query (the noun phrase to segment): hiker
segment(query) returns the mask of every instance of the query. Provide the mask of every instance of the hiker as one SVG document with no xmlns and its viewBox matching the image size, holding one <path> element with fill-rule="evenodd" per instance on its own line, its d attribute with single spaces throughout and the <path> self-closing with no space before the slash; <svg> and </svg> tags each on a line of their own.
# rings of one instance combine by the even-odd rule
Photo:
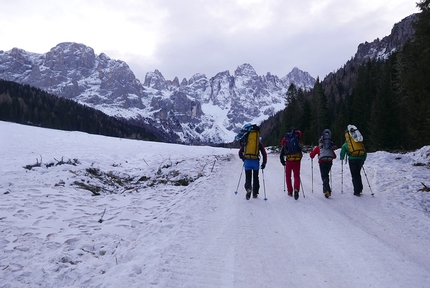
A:
<svg viewBox="0 0 430 288">
<path fill-rule="evenodd" d="M 355 196 L 360 196 L 362 192 L 363 188 L 362 180 L 361 175 L 361 170 L 363 166 L 367 156 L 367 152 L 365 150 L 363 142 L 363 137 L 357 127 L 353 125 L 348 125 L 345 134 L 345 142 L 342 146 L 340 154 L 340 160 L 343 161 L 347 154 L 348 158 L 348 162 L 352 179 L 353 187 Z"/>
<path fill-rule="evenodd" d="M 315 146 L 313 150 L 312 150 L 310 154 L 310 158 L 313 159 L 318 154 L 318 160 L 322 182 L 323 182 L 323 192 L 326 198 L 330 197 L 332 191 L 330 185 L 330 181 L 329 174 L 332 167 L 332 160 L 336 158 L 336 155 L 334 151 L 337 148 L 332 141 L 331 132 L 329 129 L 325 129 L 319 139 L 319 145 Z"/>
<path fill-rule="evenodd" d="M 280 161 L 283 166 L 285 166 L 285 173 L 286 177 L 287 191 L 289 196 L 293 196 L 293 188 L 294 190 L 294 198 L 296 201 L 299 197 L 300 183 L 300 165 L 302 157 L 303 156 L 301 147 L 302 137 L 302 133 L 300 130 L 292 128 L 286 134 L 281 143 Z M 292 182 L 292 174 L 294 174 L 294 185 Z"/>
<path fill-rule="evenodd" d="M 265 169 L 267 161 L 267 154 L 264 146 L 261 141 L 259 127 L 255 124 L 250 128 L 244 126 L 243 130 L 246 129 L 250 129 L 247 133 L 240 141 L 241 146 L 238 153 L 240 158 L 244 161 L 245 177 L 245 181 L 246 199 L 249 200 L 252 192 L 253 198 L 257 198 L 259 194 L 259 189 L 260 185 L 259 181 L 260 153 L 263 157 L 261 169 Z"/>
</svg>

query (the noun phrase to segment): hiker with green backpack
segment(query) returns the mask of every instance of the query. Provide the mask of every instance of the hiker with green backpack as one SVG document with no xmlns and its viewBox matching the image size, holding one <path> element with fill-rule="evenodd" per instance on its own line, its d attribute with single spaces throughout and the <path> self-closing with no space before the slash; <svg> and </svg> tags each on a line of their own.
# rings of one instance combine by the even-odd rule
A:
<svg viewBox="0 0 430 288">
<path fill-rule="evenodd" d="M 240 158 L 244 161 L 245 177 L 245 181 L 246 199 L 249 200 L 252 192 L 253 198 L 257 198 L 259 194 L 259 189 L 260 185 L 259 181 L 260 153 L 263 157 L 263 160 L 261 166 L 262 171 L 265 167 L 267 162 L 267 154 L 265 148 L 263 144 L 260 140 L 260 128 L 256 125 L 246 124 L 242 129 L 240 133 L 234 139 L 240 141 L 240 148 L 238 153 Z"/>
<path fill-rule="evenodd" d="M 340 154 L 340 160 L 342 161 L 348 155 L 348 162 L 350 169 L 354 191 L 354 195 L 359 197 L 362 193 L 363 187 L 361 176 L 361 170 L 363 166 L 367 156 L 367 152 L 365 150 L 363 142 L 363 137 L 357 127 L 353 125 L 348 125 L 345 134 L 345 142 L 342 146 Z"/>
</svg>

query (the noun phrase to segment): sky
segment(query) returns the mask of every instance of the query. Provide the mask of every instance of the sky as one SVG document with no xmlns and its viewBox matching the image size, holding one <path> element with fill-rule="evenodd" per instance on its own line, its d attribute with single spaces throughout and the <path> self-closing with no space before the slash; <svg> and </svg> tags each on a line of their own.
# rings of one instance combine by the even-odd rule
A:
<svg viewBox="0 0 430 288">
<path fill-rule="evenodd" d="M 286 196 L 283 171 L 278 152 L 269 153 L 266 168 L 260 171 L 260 194 L 258 198 L 245 199 L 243 164 L 235 149 L 172 144 L 115 138 L 72 131 L 61 131 L 0 121 L 0 151 L 5 151 L 4 147 L 14 147 L 1 154 L 0 177 L 0 287 L 208 287 L 247 287 L 400 287 L 429 288 L 430 278 L 430 192 L 419 191 L 425 184 L 430 187 L 430 146 L 402 154 L 380 151 L 368 154 L 362 173 L 363 193 L 360 197 L 354 196 L 348 164 L 343 164 L 338 158 L 334 160 L 331 175 L 332 196 L 326 200 L 323 193 L 318 164 L 310 161 L 309 154 L 305 152 L 301 164 L 301 186 L 299 200 Z M 40 162 L 40 167 L 24 168 Z"/>
<path fill-rule="evenodd" d="M 343 66 L 356 52 L 359 44 L 388 36 L 394 24 L 406 17 L 419 11 L 414 0 L 323 0 L 214 0 L 97 0 L 93 1 L 79 0 L 60 1 L 52 0 L 0 0 L 0 50 L 8 51 L 16 47 L 30 52 L 45 53 L 61 42 L 77 42 L 93 48 L 96 54 L 104 53 L 112 59 L 126 61 L 139 80 L 143 81 L 146 73 L 159 70 L 167 80 L 189 78 L 198 72 L 210 77 L 227 70 L 232 74 L 239 64 L 250 63 L 259 75 L 264 75 L 269 72 L 280 77 L 285 76 L 295 67 L 321 78 Z"/>
</svg>

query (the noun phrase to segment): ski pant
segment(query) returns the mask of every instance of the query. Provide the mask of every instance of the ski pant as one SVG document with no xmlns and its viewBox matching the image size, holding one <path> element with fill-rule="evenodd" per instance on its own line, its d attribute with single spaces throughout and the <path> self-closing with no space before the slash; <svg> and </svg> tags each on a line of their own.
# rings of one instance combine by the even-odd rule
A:
<svg viewBox="0 0 430 288">
<path fill-rule="evenodd" d="M 301 161 L 288 161 L 287 159 L 285 167 L 287 189 L 288 193 L 292 193 L 293 191 L 293 186 L 295 190 L 300 190 L 300 167 Z M 294 175 L 294 186 L 291 178 L 293 173 Z"/>
<path fill-rule="evenodd" d="M 253 190 L 253 195 L 255 195 L 259 194 L 259 186 L 260 188 L 259 181 L 259 160 L 257 159 L 245 159 L 244 163 L 245 171 L 245 188 L 246 190 L 251 189 Z M 252 181 L 252 186 L 251 184 Z"/>
<path fill-rule="evenodd" d="M 320 161 L 319 164 L 321 177 L 323 184 L 323 192 L 329 191 L 330 193 L 331 191 L 329 174 L 332 166 L 332 161 Z"/>
<path fill-rule="evenodd" d="M 349 159 L 349 164 L 352 180 L 353 185 L 354 189 L 354 193 L 361 193 L 363 189 L 363 187 L 361 175 L 361 170 L 364 163 L 364 159 Z"/>
<path fill-rule="evenodd" d="M 259 170 L 245 170 L 245 174 L 246 178 L 245 183 L 245 190 L 252 189 L 253 193 L 253 195 L 255 195 L 259 194 L 259 186 L 260 188 L 259 181 Z M 251 186 L 251 182 L 252 180 L 253 184 Z"/>
</svg>

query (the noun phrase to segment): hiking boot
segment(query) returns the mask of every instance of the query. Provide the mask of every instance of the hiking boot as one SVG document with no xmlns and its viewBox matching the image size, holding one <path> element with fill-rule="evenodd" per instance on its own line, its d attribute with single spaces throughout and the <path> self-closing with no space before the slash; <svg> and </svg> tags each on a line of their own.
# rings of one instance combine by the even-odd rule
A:
<svg viewBox="0 0 430 288">
<path fill-rule="evenodd" d="M 299 197 L 299 190 L 295 189 L 294 190 L 294 198 L 296 201 Z"/>
<path fill-rule="evenodd" d="M 253 198 L 257 198 L 258 196 L 258 192 L 257 194 L 253 194 Z"/>
<path fill-rule="evenodd" d="M 292 192 L 288 192 L 288 196 L 292 197 L 293 195 L 293 193 Z"/>
<path fill-rule="evenodd" d="M 329 198 L 331 196 L 331 192 L 330 191 L 326 191 L 324 192 L 325 198 Z"/>
<path fill-rule="evenodd" d="M 249 190 L 246 190 L 246 200 L 249 200 L 251 195 L 252 190 L 251 189 L 247 189 Z"/>
<path fill-rule="evenodd" d="M 361 193 L 360 195 L 360 192 L 354 192 L 354 196 L 360 197 Z"/>
</svg>

